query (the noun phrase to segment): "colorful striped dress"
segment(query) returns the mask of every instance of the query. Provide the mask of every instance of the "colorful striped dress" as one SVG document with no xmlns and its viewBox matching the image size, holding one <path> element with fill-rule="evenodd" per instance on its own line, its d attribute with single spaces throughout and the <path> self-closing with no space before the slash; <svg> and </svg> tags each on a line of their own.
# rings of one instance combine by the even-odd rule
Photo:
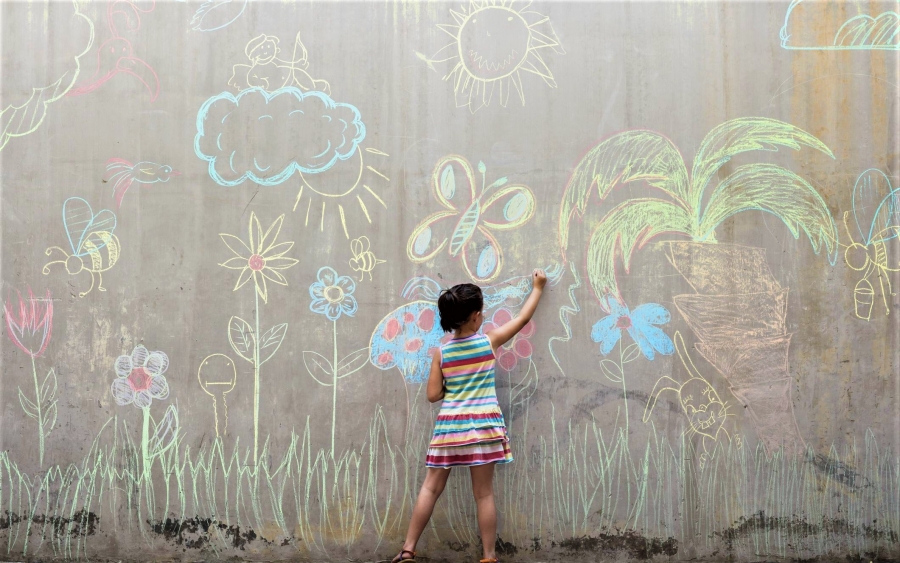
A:
<svg viewBox="0 0 900 563">
<path fill-rule="evenodd" d="M 435 424 L 434 433 L 426 456 L 426 467 L 447 468 L 457 466 L 472 466 L 490 463 L 507 463 L 513 461 L 504 420 L 496 395 L 494 367 L 495 359 L 489 338 L 481 333 L 464 338 L 451 340 L 441 347 L 441 364 L 446 392 Z"/>
</svg>

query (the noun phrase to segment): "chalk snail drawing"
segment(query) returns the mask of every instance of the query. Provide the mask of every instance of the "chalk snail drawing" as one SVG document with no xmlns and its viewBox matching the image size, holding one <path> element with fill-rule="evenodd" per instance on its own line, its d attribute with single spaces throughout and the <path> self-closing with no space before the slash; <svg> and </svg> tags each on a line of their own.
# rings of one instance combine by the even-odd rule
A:
<svg viewBox="0 0 900 563">
<path fill-rule="evenodd" d="M 63 207 L 63 223 L 69 240 L 70 252 L 58 246 L 52 246 L 46 249 L 45 254 L 50 257 L 55 251 L 62 255 L 61 259 L 48 262 L 43 268 L 42 273 L 47 276 L 50 272 L 50 265 L 63 264 L 68 275 L 78 275 L 85 270 L 91 275 L 91 284 L 87 291 L 79 293 L 79 297 L 84 297 L 97 285 L 99 291 L 107 291 L 103 286 L 102 273 L 111 269 L 118 261 L 120 254 L 120 240 L 113 234 L 116 224 L 115 214 L 106 209 L 94 214 L 88 202 L 81 198 L 73 197 L 65 201 Z"/>
</svg>

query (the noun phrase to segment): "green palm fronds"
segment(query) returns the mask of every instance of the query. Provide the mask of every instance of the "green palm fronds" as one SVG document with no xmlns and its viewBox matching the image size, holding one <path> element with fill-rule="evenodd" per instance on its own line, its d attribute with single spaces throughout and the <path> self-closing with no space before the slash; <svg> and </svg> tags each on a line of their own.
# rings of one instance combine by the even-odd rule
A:
<svg viewBox="0 0 900 563">
<path fill-rule="evenodd" d="M 633 253 L 657 235 L 668 233 L 688 236 L 697 241 L 715 242 L 715 228 L 729 217 L 743 211 L 758 210 L 772 213 L 783 221 L 796 239 L 803 230 L 817 254 L 824 245 L 831 255 L 836 250 L 837 228 L 825 201 L 807 181 L 783 167 L 766 164 L 752 164 L 739 167 L 714 188 L 704 207 L 706 191 L 717 171 L 735 155 L 753 150 L 776 151 L 781 147 L 799 150 L 803 147 L 813 148 L 833 158 L 832 152 L 816 137 L 790 124 L 769 118 L 740 118 L 723 123 L 712 130 L 701 143 L 689 175 L 681 154 L 671 141 L 658 133 L 642 130 L 621 133 L 602 142 L 589 151 L 577 166 L 566 188 L 561 205 L 559 225 L 561 251 L 566 254 L 572 217 L 576 213 L 583 215 L 595 185 L 601 202 L 617 186 L 641 180 L 662 192 L 663 198 L 640 198 L 626 201 L 608 212 L 593 229 L 588 250 L 588 276 L 594 293 L 602 300 L 608 294 L 621 298 L 614 272 L 618 250 L 627 272 Z"/>
</svg>

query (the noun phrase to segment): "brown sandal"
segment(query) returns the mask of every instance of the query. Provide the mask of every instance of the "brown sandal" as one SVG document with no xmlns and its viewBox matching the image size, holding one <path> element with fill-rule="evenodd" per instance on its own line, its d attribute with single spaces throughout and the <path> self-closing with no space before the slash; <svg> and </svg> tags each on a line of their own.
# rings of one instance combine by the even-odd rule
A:
<svg viewBox="0 0 900 563">
<path fill-rule="evenodd" d="M 414 563 L 415 561 L 416 552 L 414 551 L 404 549 L 399 552 L 397 556 L 391 560 L 391 563 Z M 411 554 L 411 557 L 404 558 L 402 554 Z"/>
<path fill-rule="evenodd" d="M 498 560 L 495 558 L 492 558 L 488 559 L 481 559 L 479 563 L 498 563 Z"/>
</svg>

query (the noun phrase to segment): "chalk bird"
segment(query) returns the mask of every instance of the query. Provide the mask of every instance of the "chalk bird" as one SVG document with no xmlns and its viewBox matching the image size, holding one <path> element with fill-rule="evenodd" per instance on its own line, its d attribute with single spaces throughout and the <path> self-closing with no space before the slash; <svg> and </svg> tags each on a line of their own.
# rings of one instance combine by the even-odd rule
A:
<svg viewBox="0 0 900 563">
<path fill-rule="evenodd" d="M 126 192 L 134 182 L 142 184 L 152 184 L 162 182 L 166 182 L 172 177 L 180 175 L 180 172 L 175 171 L 169 166 L 146 161 L 142 161 L 135 164 L 120 158 L 112 158 L 107 161 L 103 182 L 114 182 L 114 197 L 119 208 Z"/>
</svg>

